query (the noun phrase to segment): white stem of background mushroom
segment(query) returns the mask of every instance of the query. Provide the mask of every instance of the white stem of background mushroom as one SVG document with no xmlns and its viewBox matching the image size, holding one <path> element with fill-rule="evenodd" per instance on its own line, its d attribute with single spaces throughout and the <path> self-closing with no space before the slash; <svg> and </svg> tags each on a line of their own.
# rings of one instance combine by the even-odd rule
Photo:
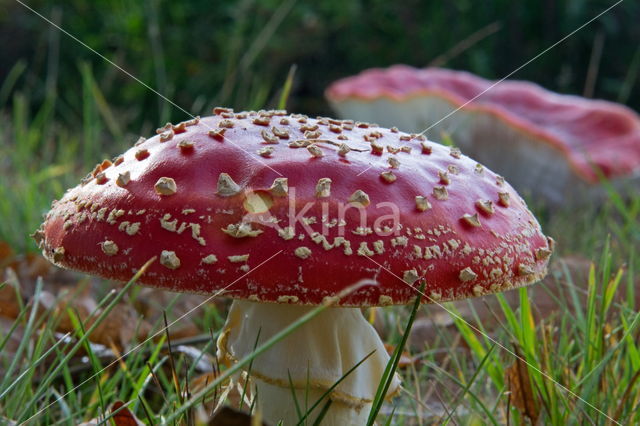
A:
<svg viewBox="0 0 640 426">
<path fill-rule="evenodd" d="M 257 388 L 258 403 L 264 419 L 276 425 L 281 420 L 285 426 L 297 424 L 299 419 L 289 380 L 290 376 L 302 415 L 336 382 L 371 352 L 376 351 L 344 379 L 330 394 L 332 404 L 322 423 L 324 425 L 362 425 L 366 423 L 372 401 L 389 357 L 376 331 L 364 318 L 359 308 L 329 308 L 298 328 L 253 361 L 251 376 Z M 259 332 L 259 345 L 310 311 L 314 307 L 241 301 L 235 300 L 232 305 L 225 325 L 218 341 L 219 356 L 235 362 L 249 354 L 254 350 Z M 388 397 L 398 392 L 401 383 L 396 376 L 388 391 Z M 323 401 L 308 419 L 312 422 L 323 406 Z"/>
</svg>

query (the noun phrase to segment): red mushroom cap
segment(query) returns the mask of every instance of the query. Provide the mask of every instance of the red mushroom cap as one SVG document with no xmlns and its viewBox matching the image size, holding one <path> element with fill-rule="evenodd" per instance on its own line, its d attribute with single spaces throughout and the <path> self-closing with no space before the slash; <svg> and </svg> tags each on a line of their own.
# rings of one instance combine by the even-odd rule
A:
<svg viewBox="0 0 640 426">
<path fill-rule="evenodd" d="M 398 103 L 409 102 L 407 110 L 416 109 L 409 101 L 417 97 L 436 97 L 447 101 L 455 108 L 495 115 L 506 124 L 550 145 L 558 150 L 577 174 L 586 182 L 595 183 L 600 179 L 594 167 L 609 179 L 640 174 L 640 117 L 633 111 L 619 104 L 610 102 L 554 93 L 532 83 L 519 81 L 504 81 L 496 83 L 465 72 L 433 68 L 420 69 L 397 64 L 387 69 L 372 69 L 335 82 L 327 89 L 326 96 L 335 105 L 351 100 L 367 103 L 380 98 L 386 98 Z M 484 140 L 479 143 L 478 151 L 497 141 Z"/>
<path fill-rule="evenodd" d="M 284 303 L 317 304 L 364 278 L 375 280 L 380 285 L 363 287 L 339 302 L 346 306 L 405 304 L 415 296 L 414 283 L 420 278 L 426 279 L 426 302 L 458 299 L 504 290 L 532 283 L 544 276 L 552 247 L 522 199 L 503 179 L 452 148 L 432 143 L 421 137 L 370 124 L 324 118 L 315 119 L 273 111 L 235 113 L 217 107 L 217 115 L 174 126 L 183 129 L 179 134 L 166 125 L 155 137 L 140 141 L 116 160 L 101 162 L 82 184 L 70 190 L 53 205 L 36 237 L 45 255 L 56 264 L 124 282 L 152 256 L 160 257 L 139 280 L 143 284 L 179 291 L 209 294 L 227 287 L 225 294 L 235 298 Z"/>
</svg>

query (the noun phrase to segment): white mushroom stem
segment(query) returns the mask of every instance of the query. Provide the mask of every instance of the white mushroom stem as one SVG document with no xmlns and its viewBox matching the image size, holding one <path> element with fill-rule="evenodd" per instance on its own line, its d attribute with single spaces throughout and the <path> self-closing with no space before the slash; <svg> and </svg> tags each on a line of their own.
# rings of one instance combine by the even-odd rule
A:
<svg viewBox="0 0 640 426">
<path fill-rule="evenodd" d="M 294 393 L 301 411 L 305 413 L 329 388 L 371 352 L 376 351 L 344 379 L 330 394 L 332 402 L 328 412 L 322 421 L 322 425 L 361 425 L 366 423 L 374 396 L 389 358 L 382 342 L 373 327 L 366 321 L 359 308 L 329 308 L 298 328 L 253 361 L 250 376 L 256 385 L 258 402 L 264 419 L 276 425 L 281 420 L 285 426 L 298 424 L 299 418 L 293 398 Z M 240 360 L 254 350 L 259 332 L 258 346 L 314 308 L 305 306 L 234 301 L 232 305 L 225 325 L 218 341 L 218 356 L 234 362 Z M 399 391 L 401 381 L 395 376 L 386 397 L 394 395 Z M 311 423 L 324 405 L 324 400 L 308 419 Z"/>
</svg>

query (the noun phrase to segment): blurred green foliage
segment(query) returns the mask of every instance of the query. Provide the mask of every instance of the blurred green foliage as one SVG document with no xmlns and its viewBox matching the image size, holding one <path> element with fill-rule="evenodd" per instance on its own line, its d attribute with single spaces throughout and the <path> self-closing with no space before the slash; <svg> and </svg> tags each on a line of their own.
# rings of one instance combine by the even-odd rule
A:
<svg viewBox="0 0 640 426">
<path fill-rule="evenodd" d="M 310 114 L 329 114 L 322 92 L 334 80 L 368 68 L 401 63 L 424 67 L 491 23 L 499 30 L 472 44 L 443 65 L 452 68 L 469 70 L 487 78 L 503 77 L 614 3 L 616 1 L 542 0 L 480 2 L 467 0 L 429 2 L 414 0 L 395 2 L 384 0 L 359 1 L 341 0 L 254 0 L 173 2 L 156 0 L 126 1 L 121 0 L 69 1 L 30 0 L 29 5 L 179 105 L 196 114 L 206 114 L 212 105 L 226 105 L 241 109 L 274 106 L 291 64 L 298 66 L 289 109 Z M 68 123 L 82 117 L 81 66 L 90 67 L 102 93 L 122 125 L 140 129 L 141 122 L 156 123 L 183 118 L 184 114 L 68 37 L 61 34 L 17 2 L 2 0 L 4 13 L 0 13 L 0 79 L 4 82 L 17 62 L 27 66 L 12 88 L 27 92 L 32 107 L 41 105 L 49 92 L 56 90 L 58 112 Z M 634 81 L 640 64 L 640 1 L 624 1 L 593 23 L 521 70 L 513 78 L 531 80 L 559 92 L 583 94 L 595 39 L 602 36 L 603 46 L 601 58 L 592 65 L 598 67 L 593 96 L 627 103 L 640 110 L 640 86 Z"/>
</svg>

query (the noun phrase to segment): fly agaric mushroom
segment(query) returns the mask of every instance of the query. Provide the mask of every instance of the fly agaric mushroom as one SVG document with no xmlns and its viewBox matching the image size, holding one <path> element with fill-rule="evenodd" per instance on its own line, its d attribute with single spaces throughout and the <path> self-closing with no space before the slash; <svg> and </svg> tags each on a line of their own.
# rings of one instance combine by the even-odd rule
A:
<svg viewBox="0 0 640 426">
<path fill-rule="evenodd" d="M 516 81 L 492 82 L 469 73 L 435 68 L 419 69 L 397 64 L 387 69 L 373 69 L 333 83 L 325 94 L 334 108 L 341 116 L 378 122 L 385 126 L 396 126 L 408 132 L 421 132 L 427 128 L 426 136 L 437 139 L 445 132 L 470 156 L 505 176 L 515 188 L 541 198 L 551 205 L 584 202 L 606 196 L 606 189 L 599 184 L 600 175 L 608 179 L 622 192 L 627 188 L 636 188 L 640 180 L 640 119 L 635 112 L 621 105 L 610 102 L 554 93 L 531 83 Z"/>
<path fill-rule="evenodd" d="M 437 302 L 484 295 L 533 283 L 545 275 L 552 246 L 521 198 L 502 178 L 455 150 L 373 124 L 268 111 L 236 113 L 217 107 L 214 115 L 185 126 L 168 141 L 159 134 L 140 143 L 112 162 L 104 160 L 83 182 L 55 202 L 35 236 L 45 256 L 58 265 L 125 282 L 151 255 L 160 257 L 140 278 L 140 283 L 174 291 L 210 294 L 220 290 L 235 299 L 218 342 L 219 356 L 235 361 L 253 351 L 259 337 L 263 342 L 304 313 L 362 280 L 374 280 L 378 285 L 360 287 L 254 360 L 250 374 L 256 383 L 263 414 L 268 421 L 292 424 L 298 420 L 289 388 L 291 384 L 303 406 L 307 394 L 309 406 L 369 352 L 376 352 L 329 393 L 332 403 L 324 424 L 360 424 L 365 421 L 388 357 L 377 334 L 360 312 L 361 307 L 410 303 L 415 298 L 419 280 L 426 283 L 423 302 Z M 388 396 L 397 394 L 399 381 L 392 382 Z M 266 144 L 273 149 L 268 157 L 258 153 Z M 392 170 L 394 179 L 383 177 Z"/>
</svg>

